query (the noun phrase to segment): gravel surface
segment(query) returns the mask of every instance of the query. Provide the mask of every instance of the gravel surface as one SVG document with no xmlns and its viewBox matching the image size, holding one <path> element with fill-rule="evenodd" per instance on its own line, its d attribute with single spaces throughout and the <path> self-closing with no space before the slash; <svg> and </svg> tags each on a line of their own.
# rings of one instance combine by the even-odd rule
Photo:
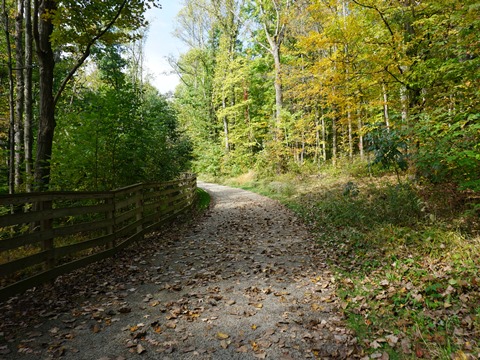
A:
<svg viewBox="0 0 480 360">
<path fill-rule="evenodd" d="M 168 232 L 151 234 L 140 244 L 127 250 L 120 255 L 59 278 L 55 284 L 29 291 L 0 305 L 0 359 L 114 359 L 337 359 L 356 358 L 355 338 L 344 326 L 337 304 L 334 279 L 306 228 L 292 213 L 276 201 L 247 191 L 206 183 L 198 184 L 212 195 L 211 209 L 187 225 L 172 225 Z"/>
</svg>

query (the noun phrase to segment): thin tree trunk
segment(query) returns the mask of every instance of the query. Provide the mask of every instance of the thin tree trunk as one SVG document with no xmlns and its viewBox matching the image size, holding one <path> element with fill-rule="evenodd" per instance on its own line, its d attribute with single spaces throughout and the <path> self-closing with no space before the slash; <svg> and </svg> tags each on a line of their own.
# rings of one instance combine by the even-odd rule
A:
<svg viewBox="0 0 480 360">
<path fill-rule="evenodd" d="M 408 92 L 406 86 L 402 85 L 400 89 L 401 112 L 401 116 L 402 122 L 404 126 L 408 126 L 408 111 L 409 105 Z"/>
<path fill-rule="evenodd" d="M 389 115 L 388 100 L 388 96 L 386 87 L 384 82 L 382 82 L 383 103 L 384 116 L 385 124 L 388 132 L 389 130 L 390 132 L 390 122 Z"/>
<path fill-rule="evenodd" d="M 33 85 L 32 81 L 33 51 L 32 25 L 31 14 L 31 0 L 25 0 L 25 107 L 24 140 L 25 173 L 26 187 L 26 192 L 32 192 L 33 160 L 33 136 L 32 132 L 33 116 Z"/>
<path fill-rule="evenodd" d="M 281 71 L 280 50 L 280 44 L 275 44 L 272 48 L 272 54 L 274 59 L 275 71 L 275 87 L 276 121 L 276 126 L 278 130 L 280 129 L 281 115 L 283 104 L 283 100 L 282 77 Z"/>
<path fill-rule="evenodd" d="M 333 116 L 332 121 L 332 163 L 335 167 L 336 164 L 337 158 L 337 126 L 335 116 Z"/>
<path fill-rule="evenodd" d="M 23 137 L 24 105 L 24 60 L 23 31 L 24 9 L 24 0 L 17 0 L 17 12 L 15 22 L 15 43 L 16 65 L 16 94 L 15 115 L 14 132 L 15 164 L 14 169 L 15 173 L 14 177 L 15 187 L 17 191 L 23 182 L 22 172 L 24 139 Z"/>
<path fill-rule="evenodd" d="M 319 121 L 319 116 L 318 109 L 316 109 L 315 112 L 315 146 L 314 163 L 318 164 L 320 163 L 319 159 L 320 155 L 320 140 Z"/>
<path fill-rule="evenodd" d="M 353 135 L 352 122 L 352 118 L 350 109 L 347 110 L 348 127 L 348 131 L 349 151 L 349 156 L 350 160 L 353 160 L 354 147 L 353 142 Z"/>
<path fill-rule="evenodd" d="M 230 148 L 229 140 L 229 136 L 228 121 L 227 116 L 223 115 L 223 125 L 224 129 L 225 147 L 225 151 L 228 152 L 229 152 Z M 222 95 L 222 105 L 224 112 L 226 108 L 226 100 L 224 95 Z"/>
<path fill-rule="evenodd" d="M 8 183 L 9 193 L 12 194 L 15 192 L 14 171 L 15 154 L 14 153 L 15 149 L 14 144 L 14 127 L 15 123 L 14 112 L 15 111 L 14 104 L 14 89 L 13 66 L 10 37 L 9 24 L 9 19 L 6 4 L 6 0 L 2 0 L 2 9 L 4 20 L 4 31 L 6 44 L 9 90 L 8 100 L 9 108 L 9 128 L 8 147 L 9 151 L 8 166 L 9 169 L 8 174 Z"/>
<path fill-rule="evenodd" d="M 326 146 L 327 142 L 326 129 L 325 117 L 324 116 L 323 108 L 322 108 L 321 113 L 321 117 L 322 137 L 322 151 L 323 161 L 326 162 L 327 158 L 327 151 Z"/>
<path fill-rule="evenodd" d="M 359 143 L 358 145 L 359 149 L 360 157 L 363 162 L 364 159 L 364 139 L 362 134 L 362 130 L 363 124 L 361 116 L 361 110 L 359 109 L 357 110 L 358 124 L 358 129 Z"/>
</svg>

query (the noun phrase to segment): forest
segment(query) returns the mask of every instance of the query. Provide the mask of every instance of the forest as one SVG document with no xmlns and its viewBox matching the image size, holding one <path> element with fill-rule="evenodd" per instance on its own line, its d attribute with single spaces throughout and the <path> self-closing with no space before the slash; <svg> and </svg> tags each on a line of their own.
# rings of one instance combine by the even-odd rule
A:
<svg viewBox="0 0 480 360">
<path fill-rule="evenodd" d="M 316 242 L 315 252 L 325 255 L 335 293 L 333 301 L 357 339 L 363 358 L 399 359 L 406 358 L 470 359 L 479 358 L 480 306 L 480 195 L 480 2 L 469 0 L 183 0 L 173 34 L 188 50 L 169 61 L 180 82 L 173 94 L 160 94 L 146 75 L 144 43 L 148 34 L 147 9 L 162 6 L 154 0 L 2 0 L 0 50 L 0 194 L 53 190 L 106 191 L 136 183 L 172 180 L 190 171 L 205 180 L 249 188 L 284 202 L 308 227 Z"/>
<path fill-rule="evenodd" d="M 237 175 L 252 169 L 258 172 L 275 173 L 317 171 L 326 163 L 332 164 L 359 159 L 379 164 L 398 172 L 410 169 L 411 174 L 431 182 L 454 182 L 464 189 L 478 190 L 480 185 L 479 116 L 479 3 L 469 0 L 456 2 L 441 0 L 415 1 L 340 0 L 292 1 L 205 0 L 187 2 L 178 16 L 177 34 L 190 48 L 175 64 L 183 82 L 177 89 L 176 100 L 180 106 L 179 119 L 185 124 L 195 146 L 195 170 L 201 173 Z"/>
<path fill-rule="evenodd" d="M 173 99 L 167 100 L 145 78 L 143 47 L 147 24 L 144 13 L 150 6 L 162 6 L 150 0 L 96 2 L 4 0 L 2 4 L 2 21 L 4 34 L 1 38 L 0 103 L 2 162 L 1 167 L 2 191 L 11 193 L 39 189 L 107 189 L 145 180 L 162 180 L 174 177 L 191 166 L 195 172 L 217 176 L 235 176 L 252 170 L 259 174 L 316 173 L 326 164 L 339 165 L 359 161 L 391 169 L 399 175 L 406 171 L 417 178 L 434 183 L 454 182 L 462 189 L 478 190 L 480 186 L 480 129 L 478 100 L 479 48 L 479 4 L 473 0 L 454 2 L 444 0 L 406 1 L 343 0 L 293 1 L 214 0 L 186 1 L 177 17 L 176 37 L 188 46 L 188 52 L 170 61 L 181 80 Z"/>
</svg>

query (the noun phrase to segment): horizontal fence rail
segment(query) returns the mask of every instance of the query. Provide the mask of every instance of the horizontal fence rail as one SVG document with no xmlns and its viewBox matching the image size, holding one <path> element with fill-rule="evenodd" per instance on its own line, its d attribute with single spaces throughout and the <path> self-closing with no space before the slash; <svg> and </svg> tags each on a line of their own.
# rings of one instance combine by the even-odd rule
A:
<svg viewBox="0 0 480 360">
<path fill-rule="evenodd" d="M 177 180 L 166 182 L 134 185 L 108 192 L 51 192 L 8 195 L 0 196 L 0 301 L 73 270 L 113 255 L 175 216 L 189 209 L 193 203 L 196 192 L 196 176 L 189 175 Z"/>
</svg>

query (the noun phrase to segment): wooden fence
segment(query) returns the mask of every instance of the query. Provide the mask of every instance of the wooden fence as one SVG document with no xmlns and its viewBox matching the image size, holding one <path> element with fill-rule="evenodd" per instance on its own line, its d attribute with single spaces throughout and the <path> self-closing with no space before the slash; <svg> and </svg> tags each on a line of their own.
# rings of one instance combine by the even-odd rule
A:
<svg viewBox="0 0 480 360">
<path fill-rule="evenodd" d="M 143 238 L 144 234 L 153 230 L 178 214 L 190 208 L 196 193 L 196 176 L 189 175 L 178 180 L 160 183 L 134 185 L 108 192 L 57 192 L 31 193 L 0 196 L 0 236 L 0 301 L 25 290 L 55 278 L 60 275 L 113 255 L 133 242 Z"/>
</svg>

